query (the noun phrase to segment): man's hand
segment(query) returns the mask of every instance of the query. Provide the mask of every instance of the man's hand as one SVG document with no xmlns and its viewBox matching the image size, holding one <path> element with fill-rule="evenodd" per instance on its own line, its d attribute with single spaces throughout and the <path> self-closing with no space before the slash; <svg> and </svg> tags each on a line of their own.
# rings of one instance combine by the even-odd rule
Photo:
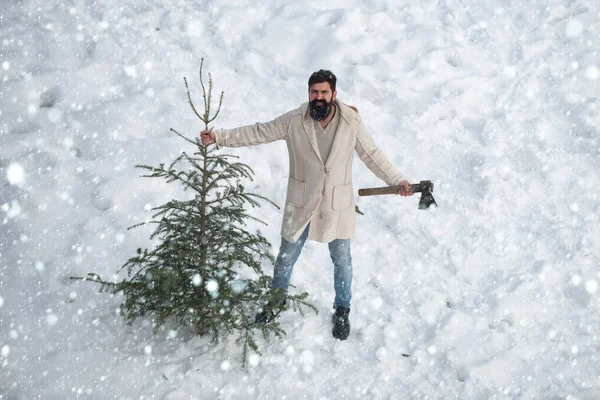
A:
<svg viewBox="0 0 600 400">
<path fill-rule="evenodd" d="M 206 146 L 217 143 L 216 142 L 215 134 L 211 131 L 209 130 L 205 130 L 200 133 L 201 140 L 203 145 Z"/>
<path fill-rule="evenodd" d="M 414 194 L 413 193 L 410 189 L 410 185 L 408 181 L 404 180 L 402 181 L 401 181 L 399 185 L 401 186 L 400 190 L 398 192 L 399 195 L 404 196 L 411 196 Z"/>
</svg>

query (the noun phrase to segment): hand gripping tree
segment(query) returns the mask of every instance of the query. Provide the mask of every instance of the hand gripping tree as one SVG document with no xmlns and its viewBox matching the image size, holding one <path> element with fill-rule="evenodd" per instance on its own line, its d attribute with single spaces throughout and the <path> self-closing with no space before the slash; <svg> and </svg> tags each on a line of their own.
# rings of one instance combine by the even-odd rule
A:
<svg viewBox="0 0 600 400">
<path fill-rule="evenodd" d="M 214 341 L 234 333 L 238 335 L 236 343 L 242 346 L 244 366 L 249 348 L 258 352 L 255 333 L 259 331 L 267 337 L 271 332 L 280 338 L 285 332 L 276 320 L 284 308 L 291 307 L 303 314 L 302 305 L 317 310 L 305 300 L 308 294 L 289 295 L 270 288 L 271 277 L 262 273 L 263 262 L 273 262 L 269 241 L 258 231 L 251 233 L 246 226 L 246 221 L 253 220 L 264 223 L 248 213 L 248 208 L 260 207 L 260 202 L 267 202 L 277 207 L 274 203 L 262 196 L 247 192 L 241 182 L 246 179 L 252 180 L 254 173 L 246 164 L 230 161 L 234 156 L 221 154 L 213 147 L 210 151 L 198 138 L 191 140 L 171 128 L 171 131 L 198 148 L 191 156 L 184 152 L 169 165 L 161 164 L 157 167 L 142 165 L 136 166 L 149 172 L 142 177 L 162 178 L 169 182 L 176 182 L 193 195 L 187 200 L 172 200 L 156 208 L 151 223 L 157 225 L 150 239 L 157 239 L 158 244 L 152 249 L 137 249 L 137 255 L 129 259 L 121 268 L 127 270 L 127 278 L 119 282 L 108 282 L 91 272 L 86 278 L 77 278 L 99 283 L 101 291 L 124 294 L 121 312 L 129 322 L 146 315 L 153 315 L 155 332 L 166 323 L 192 326 L 199 335 L 211 334 Z M 193 103 L 186 77 L 184 81 L 191 108 L 207 129 L 220 113 L 224 92 L 220 96 L 217 111 L 211 116 L 213 82 L 209 73 L 208 89 L 203 85 L 202 60 L 199 73 L 204 102 L 204 113 L 200 114 Z M 267 305 L 276 318 L 267 324 L 255 323 L 254 313 Z"/>
</svg>

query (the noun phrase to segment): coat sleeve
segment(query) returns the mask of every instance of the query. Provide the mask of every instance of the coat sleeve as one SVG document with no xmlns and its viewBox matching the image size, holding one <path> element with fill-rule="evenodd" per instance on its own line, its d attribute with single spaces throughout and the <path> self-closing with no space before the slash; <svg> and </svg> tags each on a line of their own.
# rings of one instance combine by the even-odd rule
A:
<svg viewBox="0 0 600 400">
<path fill-rule="evenodd" d="M 215 131 L 216 143 L 218 147 L 236 147 L 251 146 L 268 143 L 278 140 L 282 140 L 286 138 L 288 134 L 293 111 L 290 111 L 269 122 L 259 123 L 231 129 L 223 129 Z"/>
<path fill-rule="evenodd" d="M 372 137 L 368 132 L 362 121 L 359 121 L 360 125 L 357 137 L 355 149 L 363 163 L 378 177 L 384 181 L 387 185 L 391 186 L 398 185 L 405 178 L 393 164 L 388 159 L 380 149 L 375 144 Z"/>
</svg>

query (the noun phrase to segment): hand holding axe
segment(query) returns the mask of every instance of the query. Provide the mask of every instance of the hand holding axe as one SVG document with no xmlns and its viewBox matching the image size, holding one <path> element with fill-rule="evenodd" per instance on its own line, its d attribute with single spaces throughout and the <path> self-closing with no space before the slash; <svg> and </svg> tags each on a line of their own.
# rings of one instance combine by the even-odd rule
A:
<svg viewBox="0 0 600 400">
<path fill-rule="evenodd" d="M 424 180 L 417 184 L 410 184 L 410 189 L 411 193 L 421 193 L 421 197 L 418 204 L 419 209 L 427 209 L 433 206 L 438 207 L 432 195 L 434 186 L 432 182 L 428 180 Z M 367 188 L 358 190 L 359 196 L 382 195 L 389 194 L 397 194 L 402 187 L 400 186 L 387 186 L 389 187 Z"/>
</svg>

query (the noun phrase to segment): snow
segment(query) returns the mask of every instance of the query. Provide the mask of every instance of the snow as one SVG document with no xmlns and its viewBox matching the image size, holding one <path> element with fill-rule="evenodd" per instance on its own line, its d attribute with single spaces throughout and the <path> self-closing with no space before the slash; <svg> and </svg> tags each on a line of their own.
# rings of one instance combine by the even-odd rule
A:
<svg viewBox="0 0 600 400">
<path fill-rule="evenodd" d="M 209 2 L 107 0 L 103 2 L 4 1 L 0 25 L 0 399 L 241 399 L 552 398 L 595 399 L 600 395 L 600 278 L 599 57 L 600 10 L 597 0 L 500 1 L 446 0 L 441 2 L 340 0 L 299 2 L 216 0 Z M 152 208 L 180 194 L 176 187 L 141 177 L 134 165 L 167 162 L 191 146 L 168 130 L 172 128 L 192 138 L 204 128 L 189 107 L 182 77 L 186 77 L 198 105 L 202 100 L 196 74 L 202 57 L 218 91 L 225 91 L 224 105 L 214 127 L 228 128 L 272 119 L 307 100 L 306 82 L 312 72 L 326 67 L 338 76 L 338 98 L 357 107 L 376 142 L 410 181 L 433 180 L 438 209 L 418 211 L 418 197 L 389 196 L 356 198 L 360 211 L 352 247 L 354 274 L 350 338 L 341 343 L 330 336 L 333 271 L 326 245 L 307 241 L 291 278 L 297 292 L 307 291 L 320 314 L 285 312 L 280 321 L 288 336 L 258 341 L 263 355 L 250 353 L 246 370 L 241 369 L 241 351 L 233 338 L 217 343 L 183 328 L 166 327 L 154 336 L 150 317 L 127 325 L 118 311 L 123 297 L 99 292 L 96 285 L 69 279 L 95 271 L 109 281 L 137 248 L 150 246 L 149 228 L 126 229 L 150 218 Z M 255 170 L 256 179 L 243 185 L 284 206 L 288 161 L 283 142 L 249 148 L 225 149 Z M 253 212 L 269 226 L 256 225 L 277 250 L 282 213 L 266 206 Z M 356 157 L 354 176 L 355 189 L 383 185 Z"/>
</svg>

